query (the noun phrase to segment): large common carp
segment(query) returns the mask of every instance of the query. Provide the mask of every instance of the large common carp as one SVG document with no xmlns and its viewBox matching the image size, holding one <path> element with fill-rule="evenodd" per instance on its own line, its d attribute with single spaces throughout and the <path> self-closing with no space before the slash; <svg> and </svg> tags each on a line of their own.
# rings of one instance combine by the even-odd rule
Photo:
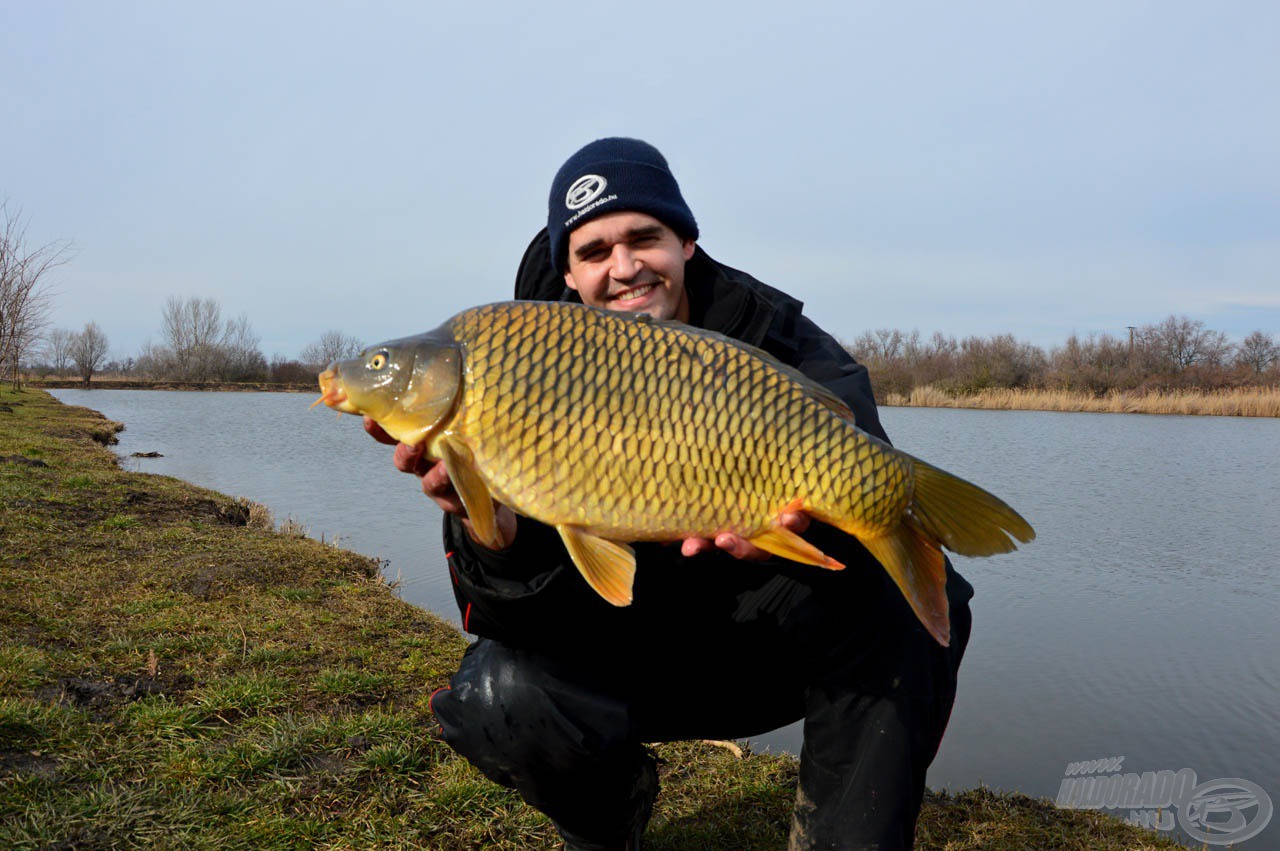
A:
<svg viewBox="0 0 1280 851">
<path fill-rule="evenodd" d="M 774 555 L 836 570 L 844 566 L 777 522 L 781 513 L 800 510 L 855 537 L 884 565 L 928 631 L 944 646 L 950 640 L 942 546 L 970 557 L 1005 552 L 1035 537 L 1031 525 L 995 496 L 860 431 L 849 408 L 828 390 L 763 352 L 716 333 L 633 314 L 555 302 L 505 302 L 464 310 L 432 332 L 372 346 L 355 358 L 333 363 L 319 376 L 323 402 L 340 411 L 371 416 L 393 438 L 415 445 L 425 441 L 430 457 L 443 459 L 479 538 L 491 544 L 498 541 L 492 499 L 558 530 L 575 565 L 593 589 L 615 606 L 630 604 L 636 560 L 626 541 L 671 541 L 732 531 Z"/>
</svg>

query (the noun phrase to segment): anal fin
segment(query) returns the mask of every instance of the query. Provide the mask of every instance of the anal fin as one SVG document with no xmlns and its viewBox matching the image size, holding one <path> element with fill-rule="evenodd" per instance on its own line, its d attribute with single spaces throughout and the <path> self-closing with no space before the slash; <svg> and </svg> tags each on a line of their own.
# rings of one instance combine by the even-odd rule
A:
<svg viewBox="0 0 1280 851">
<path fill-rule="evenodd" d="M 627 606 L 632 602 L 635 570 L 635 556 L 632 547 L 590 534 L 575 526 L 563 524 L 556 526 L 571 558 L 589 585 L 608 602 L 615 606 Z"/>
<path fill-rule="evenodd" d="M 758 548 L 777 556 L 801 563 L 813 565 L 833 570 L 844 569 L 844 564 L 826 554 L 794 532 L 780 525 L 774 525 L 765 531 L 747 540 Z"/>
</svg>

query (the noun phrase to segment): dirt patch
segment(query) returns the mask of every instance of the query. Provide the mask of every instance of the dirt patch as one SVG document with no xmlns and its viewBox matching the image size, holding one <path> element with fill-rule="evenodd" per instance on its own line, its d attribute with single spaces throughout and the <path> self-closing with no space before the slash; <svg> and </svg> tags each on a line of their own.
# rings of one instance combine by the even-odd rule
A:
<svg viewBox="0 0 1280 851">
<path fill-rule="evenodd" d="M 59 843 L 42 846 L 45 851 L 89 851 L 89 849 L 101 849 L 118 847 L 121 843 L 118 837 L 107 831 L 76 827 Z"/>
<path fill-rule="evenodd" d="M 194 685 L 193 677 L 186 674 L 152 676 L 131 674 L 117 674 L 98 678 L 76 677 L 60 677 L 57 681 L 38 688 L 35 694 L 36 699 L 58 704 L 88 709 L 101 713 L 109 713 L 121 704 L 151 696 L 179 696 Z"/>
<path fill-rule="evenodd" d="M 49 756 L 37 753 L 20 751 L 0 751 L 0 777 L 11 776 L 22 776 L 33 777 L 45 780 L 54 780 L 58 779 L 57 760 Z"/>
<path fill-rule="evenodd" d="M 186 520 L 231 526 L 246 526 L 249 521 L 249 506 L 234 502 L 221 502 L 206 498 L 174 499 L 145 491 L 128 491 L 123 498 L 130 512 L 146 519 L 163 521 Z"/>
<path fill-rule="evenodd" d="M 175 582 L 174 590 L 188 594 L 198 600 L 203 601 L 220 598 L 223 594 L 226 587 L 238 584 L 243 577 L 243 571 L 233 566 L 225 565 L 208 565 L 199 568 L 192 574 Z"/>
<path fill-rule="evenodd" d="M 29 458 L 19 455 L 5 455 L 0 457 L 0 464 L 11 464 L 39 468 L 49 468 L 48 464 L 42 460 Z"/>
<path fill-rule="evenodd" d="M 33 511 L 61 527 L 65 527 L 74 533 L 77 530 L 101 521 L 107 516 L 107 512 L 95 507 L 71 505 L 43 500 L 38 501 L 22 500 L 14 500 L 14 507 Z"/>
</svg>

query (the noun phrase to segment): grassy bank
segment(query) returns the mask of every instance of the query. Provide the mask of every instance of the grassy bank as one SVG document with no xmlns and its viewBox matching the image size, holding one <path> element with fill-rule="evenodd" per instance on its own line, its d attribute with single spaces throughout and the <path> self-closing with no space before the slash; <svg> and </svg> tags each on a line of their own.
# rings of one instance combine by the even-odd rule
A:
<svg viewBox="0 0 1280 851">
<path fill-rule="evenodd" d="M 1043 410 L 1047 411 L 1262 417 L 1280 417 L 1280 388 L 1259 387 L 1217 391 L 1194 390 L 1135 393 L 1114 392 L 1101 396 L 1076 392 L 1041 390 L 988 390 L 973 394 L 952 395 L 932 386 L 915 387 L 910 395 L 887 394 L 881 404 L 893 406 L 939 407 L 1011 410 Z"/>
<path fill-rule="evenodd" d="M 556 846 L 547 820 L 480 776 L 439 740 L 426 699 L 451 673 L 466 642 L 450 625 L 397 599 L 379 578 L 377 566 L 361 556 L 276 531 L 260 510 L 170 478 L 121 471 L 105 445 L 117 427 L 89 410 L 59 405 L 42 391 L 0 391 L 0 817 L 0 848 L 541 848 Z M 653 849 L 784 848 L 796 772 L 794 759 L 758 754 L 739 759 L 723 748 L 686 744 L 660 747 L 664 790 L 650 831 Z M 930 795 L 922 818 L 919 847 L 927 849 L 1123 849 L 1177 847 L 1093 813 L 1059 811 L 1049 803 L 977 790 L 954 797 Z"/>
</svg>

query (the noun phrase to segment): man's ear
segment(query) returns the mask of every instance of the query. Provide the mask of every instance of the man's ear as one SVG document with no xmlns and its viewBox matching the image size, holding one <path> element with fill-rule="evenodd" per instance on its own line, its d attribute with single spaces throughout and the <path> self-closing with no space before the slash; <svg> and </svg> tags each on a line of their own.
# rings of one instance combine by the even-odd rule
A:
<svg viewBox="0 0 1280 851">
<path fill-rule="evenodd" d="M 566 286 L 574 291 L 578 291 L 578 286 L 571 272 L 566 270 L 564 274 L 564 278 Z"/>
<path fill-rule="evenodd" d="M 682 241 L 683 256 L 686 261 L 690 260 L 693 256 L 696 250 L 696 241 L 692 239 L 687 239 Z"/>
</svg>

